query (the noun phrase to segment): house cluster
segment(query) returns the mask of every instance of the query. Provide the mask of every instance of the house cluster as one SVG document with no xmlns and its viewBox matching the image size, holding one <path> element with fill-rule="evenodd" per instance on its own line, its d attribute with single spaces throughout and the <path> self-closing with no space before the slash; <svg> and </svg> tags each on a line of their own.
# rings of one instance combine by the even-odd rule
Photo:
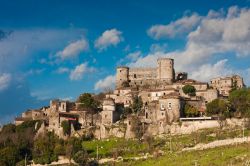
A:
<svg viewBox="0 0 250 166">
<path fill-rule="evenodd" d="M 183 116 L 183 109 L 186 103 L 198 109 L 202 115 L 206 108 L 206 103 L 210 102 L 215 99 L 228 97 L 230 91 L 234 88 L 241 88 L 245 86 L 242 77 L 235 75 L 228 77 L 221 77 L 212 79 L 209 83 L 197 81 L 198 80 L 188 79 L 188 74 L 185 72 L 175 72 L 174 67 L 174 60 L 169 58 L 159 58 L 157 61 L 157 68 L 130 68 L 125 66 L 117 67 L 116 76 L 116 88 L 112 93 L 106 94 L 106 98 L 102 102 L 102 111 L 91 116 L 87 111 L 80 108 L 81 103 L 56 100 L 52 100 L 49 107 L 44 107 L 38 110 L 29 110 L 23 113 L 22 116 L 15 119 L 17 125 L 27 120 L 43 119 L 49 125 L 48 129 L 59 133 L 61 129 L 61 122 L 65 120 L 80 123 L 83 129 L 90 125 L 102 126 L 110 126 L 120 120 L 122 112 L 120 108 L 130 107 L 135 96 L 139 96 L 142 100 L 143 104 L 143 109 L 139 115 L 141 122 L 154 127 L 159 131 L 164 131 L 165 126 L 177 121 Z M 191 85 L 196 89 L 196 93 L 193 97 L 184 93 L 182 89 L 186 85 Z M 130 126 L 129 117 L 126 124 Z"/>
</svg>

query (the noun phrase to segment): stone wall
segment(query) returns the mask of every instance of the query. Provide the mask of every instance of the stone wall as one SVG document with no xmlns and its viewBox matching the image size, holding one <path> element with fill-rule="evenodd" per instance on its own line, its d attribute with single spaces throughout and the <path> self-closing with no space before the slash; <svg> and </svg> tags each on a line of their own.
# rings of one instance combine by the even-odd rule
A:
<svg viewBox="0 0 250 166">
<path fill-rule="evenodd" d="M 157 79 L 157 69 L 155 68 L 130 68 L 129 71 L 129 80 L 132 81 L 144 80 L 149 79 Z"/>
<path fill-rule="evenodd" d="M 203 121 L 186 121 L 173 123 L 172 125 L 167 125 L 163 127 L 158 127 L 160 126 L 153 125 L 149 127 L 147 132 L 151 133 L 155 135 L 165 133 L 165 134 L 170 133 L 173 135 L 188 134 L 203 129 L 213 128 L 217 128 L 220 127 L 219 121 L 217 120 L 207 120 Z M 237 119 L 233 118 L 231 119 L 227 119 L 226 122 L 226 126 L 224 127 L 231 127 L 242 126 L 243 122 L 243 119 Z"/>
<path fill-rule="evenodd" d="M 218 91 L 215 89 L 209 89 L 205 91 L 196 91 L 196 95 L 199 96 L 203 97 L 204 98 L 206 102 L 210 102 L 213 101 L 213 100 L 218 98 Z"/>
</svg>

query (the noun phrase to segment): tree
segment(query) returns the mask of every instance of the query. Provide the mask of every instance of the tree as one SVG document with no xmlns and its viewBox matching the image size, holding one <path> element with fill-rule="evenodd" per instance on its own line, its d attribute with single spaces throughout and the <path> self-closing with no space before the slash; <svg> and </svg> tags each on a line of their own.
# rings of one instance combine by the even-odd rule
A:
<svg viewBox="0 0 250 166">
<path fill-rule="evenodd" d="M 139 117 L 135 116 L 134 115 L 131 119 L 131 131 L 133 131 L 135 135 L 136 138 L 139 139 L 142 137 L 144 133 L 143 129 L 143 125 L 140 120 Z"/>
<path fill-rule="evenodd" d="M 77 152 L 78 152 L 82 150 L 83 150 L 82 145 L 81 143 L 83 142 L 79 139 L 75 137 L 72 137 L 67 140 L 66 149 L 66 155 L 69 159 L 70 162 L 72 158 Z"/>
<path fill-rule="evenodd" d="M 69 121 L 65 120 L 63 122 L 62 120 L 61 127 L 62 125 L 64 135 L 70 135 L 71 130 L 71 126 Z"/>
<path fill-rule="evenodd" d="M 206 105 L 206 111 L 208 115 L 217 115 L 221 116 L 222 115 L 227 116 L 229 112 L 228 107 L 228 105 L 225 100 L 220 99 L 216 99 L 210 102 Z"/>
<path fill-rule="evenodd" d="M 128 118 L 126 117 L 133 112 L 131 108 L 129 107 L 125 107 L 123 110 L 123 112 L 121 116 L 121 120 L 122 119 Z"/>
<path fill-rule="evenodd" d="M 77 98 L 77 102 L 81 103 L 80 104 L 80 107 L 85 110 L 87 110 L 87 112 L 91 114 L 91 122 L 93 126 L 93 117 L 94 113 L 96 113 L 100 104 L 97 100 L 95 100 L 93 96 L 89 93 L 85 93 L 81 95 L 80 95 L 78 99 Z"/>
<path fill-rule="evenodd" d="M 133 97 L 132 109 L 134 113 L 139 113 L 141 110 L 143 106 L 143 102 L 141 97 L 136 95 L 137 96 Z"/>
<path fill-rule="evenodd" d="M 58 137 L 53 133 L 55 132 L 47 132 L 44 136 L 40 137 L 37 138 L 34 143 L 33 153 L 33 159 L 35 163 L 42 164 L 49 164 L 52 162 L 57 160 L 58 156 L 54 153 L 56 142 L 60 141 L 59 140 Z"/>
<path fill-rule="evenodd" d="M 225 100 L 220 99 L 216 99 L 212 101 L 205 106 L 207 107 L 206 111 L 208 115 L 217 115 L 218 117 L 218 122 L 220 126 L 221 130 L 225 124 L 226 120 L 225 122 L 226 117 L 229 117 L 230 115 L 229 108 L 228 110 L 228 105 Z"/>
<path fill-rule="evenodd" d="M 185 85 L 182 89 L 184 93 L 189 95 L 190 96 L 195 96 L 196 94 L 196 90 L 194 86 L 190 85 Z"/>
<path fill-rule="evenodd" d="M 188 117 L 195 117 L 199 116 L 199 112 L 197 108 L 188 104 L 185 104 L 184 111 L 185 116 Z"/>
<path fill-rule="evenodd" d="M 245 89 L 240 89 L 232 91 L 229 96 L 230 106 L 231 104 L 231 109 L 235 112 L 240 114 L 241 116 L 246 117 L 250 117 L 250 89 L 244 88 Z"/>
</svg>

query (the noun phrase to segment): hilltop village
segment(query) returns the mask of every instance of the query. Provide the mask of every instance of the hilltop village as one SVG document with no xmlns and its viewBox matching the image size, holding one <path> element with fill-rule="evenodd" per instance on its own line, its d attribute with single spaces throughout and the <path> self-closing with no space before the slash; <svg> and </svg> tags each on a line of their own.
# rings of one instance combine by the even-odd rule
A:
<svg viewBox="0 0 250 166">
<path fill-rule="evenodd" d="M 218 98 L 225 99 L 229 96 L 230 91 L 234 89 L 239 89 L 245 87 L 242 76 L 234 75 L 226 77 L 213 78 L 210 82 L 202 82 L 188 78 L 188 73 L 184 72 L 175 72 L 174 67 L 174 59 L 166 58 L 159 58 L 157 61 L 157 68 L 130 68 L 125 66 L 117 67 L 116 72 L 116 85 L 115 90 L 105 93 L 98 100 L 100 104 L 97 111 L 94 112 L 86 108 L 82 107 L 82 103 L 78 101 L 74 102 L 58 100 L 51 100 L 49 106 L 40 109 L 23 112 L 21 116 L 15 119 L 15 124 L 18 125 L 29 120 L 43 120 L 42 126 L 37 133 L 45 131 L 43 130 L 53 131 L 60 137 L 65 137 L 63 130 L 62 123 L 66 121 L 71 125 L 71 135 L 80 135 L 92 132 L 94 138 L 100 139 L 112 136 L 119 137 L 132 138 L 136 136 L 136 129 L 141 128 L 144 134 L 149 133 L 154 135 L 171 132 L 171 126 L 185 120 L 185 121 L 206 120 L 212 117 L 207 117 L 205 113 L 206 109 L 206 104 Z M 184 109 L 187 105 L 199 111 L 197 117 L 189 117 L 184 113 Z M 134 111 L 130 109 L 136 99 L 141 106 L 139 111 Z M 188 93 L 184 89 L 191 89 Z M 96 94 L 91 96 L 95 98 Z"/>
</svg>

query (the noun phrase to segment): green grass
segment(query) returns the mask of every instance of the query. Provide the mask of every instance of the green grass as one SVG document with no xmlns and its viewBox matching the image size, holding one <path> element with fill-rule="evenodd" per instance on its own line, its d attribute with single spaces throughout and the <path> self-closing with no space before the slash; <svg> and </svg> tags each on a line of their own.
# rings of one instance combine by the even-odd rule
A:
<svg viewBox="0 0 250 166">
<path fill-rule="evenodd" d="M 97 144 L 99 148 L 99 158 L 113 157 L 122 156 L 126 162 L 116 163 L 116 165 L 157 165 L 161 166 L 170 165 L 185 165 L 195 165 L 195 161 L 200 165 L 227 165 L 231 163 L 234 165 L 245 163 L 248 158 L 250 162 L 250 146 L 247 144 L 237 146 L 221 147 L 201 151 L 185 152 L 181 152 L 182 149 L 186 147 L 192 147 L 199 143 L 208 143 L 217 140 L 225 139 L 229 138 L 242 137 L 242 129 L 228 129 L 222 131 L 218 129 L 207 129 L 205 130 L 201 130 L 188 135 L 171 136 L 167 135 L 161 138 L 155 137 L 150 144 L 150 149 L 148 143 L 135 140 L 127 140 L 119 138 L 113 138 L 106 140 L 102 140 L 84 141 L 83 146 L 89 153 L 90 157 L 96 158 L 97 148 Z M 158 149 L 164 151 L 166 155 L 158 158 L 152 158 L 145 161 L 132 161 L 128 162 L 129 157 L 136 157 L 141 156 L 146 153 L 152 154 Z M 234 157 L 247 155 L 243 161 L 239 161 Z M 245 130 L 245 136 L 249 136 L 250 133 L 249 130 Z"/>
<path fill-rule="evenodd" d="M 202 151 L 183 152 L 177 153 L 169 153 L 164 156 L 161 157 L 148 159 L 144 161 L 133 161 L 125 163 L 120 163 L 117 165 L 150 166 L 152 165 L 157 166 L 190 166 L 195 165 L 196 162 L 198 165 L 207 166 L 224 166 L 231 165 L 235 166 L 242 165 L 250 161 L 250 145 L 248 144 L 240 144 L 242 145 L 234 146 L 227 146 L 204 150 Z"/>
<path fill-rule="evenodd" d="M 137 156 L 145 151 L 147 151 L 147 145 L 136 140 L 127 140 L 119 138 L 110 138 L 112 139 L 103 140 L 83 141 L 83 147 L 88 151 L 90 156 L 92 157 L 96 157 L 97 153 L 97 147 L 98 145 L 98 150 L 99 158 L 108 157 L 113 157 L 113 155 L 121 156 L 126 157 Z"/>
</svg>

